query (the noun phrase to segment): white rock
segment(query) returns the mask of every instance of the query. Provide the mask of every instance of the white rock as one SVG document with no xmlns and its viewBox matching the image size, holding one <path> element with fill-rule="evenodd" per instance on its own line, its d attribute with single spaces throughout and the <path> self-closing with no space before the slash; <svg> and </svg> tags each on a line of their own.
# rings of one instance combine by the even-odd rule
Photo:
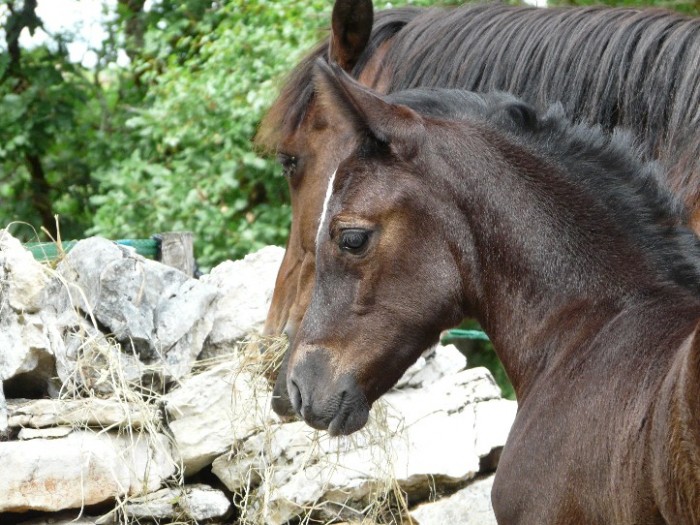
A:
<svg viewBox="0 0 700 525">
<path fill-rule="evenodd" d="M 35 313 L 41 308 L 41 294 L 50 278 L 48 268 L 36 261 L 30 252 L 24 248 L 20 242 L 4 229 L 0 229 L 0 291 L 4 301 L 9 307 L 18 312 Z"/>
<path fill-rule="evenodd" d="M 23 428 L 19 430 L 18 437 L 20 440 L 41 439 L 52 439 L 64 437 L 73 432 L 75 430 L 71 427 L 62 426 L 60 427 L 54 427 L 37 429 L 33 428 Z"/>
<path fill-rule="evenodd" d="M 150 423 L 156 423 L 160 418 L 157 408 L 151 405 L 127 403 L 113 399 L 102 399 L 95 398 L 91 399 L 60 400 L 53 399 L 10 401 L 8 405 L 8 421 L 10 427 L 29 427 L 38 428 L 63 425 L 74 426 L 87 426 L 100 428 L 121 427 L 141 428 Z"/>
<path fill-rule="evenodd" d="M 226 261 L 212 269 L 210 273 L 201 277 L 202 281 L 216 288 L 218 293 L 214 306 L 213 328 L 207 341 L 207 353 L 216 354 L 221 348 L 230 349 L 233 344 L 253 332 L 259 332 L 263 325 L 270 305 L 276 278 L 284 253 L 284 249 L 276 246 L 268 246 L 237 261 Z"/>
<path fill-rule="evenodd" d="M 151 441 L 143 434 L 137 434 L 116 436 L 111 434 L 76 431 L 61 439 L 0 442 L 0 464 L 3 468 L 0 478 L 0 512 L 21 512 L 29 510 L 55 511 L 100 503 L 118 496 L 139 495 L 157 490 L 167 478 L 175 472 L 175 464 L 169 456 L 168 440 L 162 435 L 155 435 Z"/>
<path fill-rule="evenodd" d="M 430 503 L 422 504 L 411 512 L 411 516 L 415 521 L 417 525 L 497 525 L 491 502 L 491 490 L 493 485 L 494 475 L 488 477 L 472 483 L 465 488 L 446 498 Z"/>
<path fill-rule="evenodd" d="M 50 278 L 48 269 L 34 260 L 33 256 L 14 238 L 5 229 L 0 232 L 0 381 L 7 380 L 21 374 L 30 373 L 29 381 L 46 382 L 55 372 L 53 366 L 54 349 L 47 326 L 51 324 L 51 319 L 46 319 L 39 311 L 42 304 L 43 292 Z"/>
<path fill-rule="evenodd" d="M 421 389 L 403 389 L 390 392 L 374 407 L 368 428 L 347 438 L 335 439 L 314 431 L 301 422 L 272 427 L 246 440 L 233 455 L 218 457 L 213 464 L 213 471 L 233 493 L 241 491 L 248 485 L 255 487 L 250 511 L 258 514 L 246 518 L 272 524 L 284 523 L 322 500 L 329 514 L 343 508 L 342 519 L 358 519 L 361 515 L 350 512 L 353 507 L 362 508 L 369 493 L 384 489 L 392 478 L 410 495 L 426 495 L 433 489 L 462 483 L 479 473 L 480 459 L 504 444 L 515 413 L 515 403 L 500 398 L 500 392 L 487 369 L 478 368 L 445 377 Z M 498 421 L 495 429 L 486 429 L 484 424 Z"/>
<path fill-rule="evenodd" d="M 397 382 L 395 388 L 415 388 L 432 383 L 445 376 L 455 374 L 465 369 L 467 364 L 466 357 L 453 345 L 437 345 L 420 357 L 417 362 L 412 365 Z"/>
<path fill-rule="evenodd" d="M 214 288 L 194 279 L 171 267 L 143 258 L 131 249 L 100 238 L 95 237 L 78 242 L 56 269 L 72 285 L 70 295 L 64 292 L 60 282 L 54 282 L 53 287 L 61 298 L 54 307 L 61 312 L 71 305 L 76 305 L 84 312 L 92 314 L 126 348 L 135 350 L 144 362 L 162 366 L 165 376 L 177 379 L 187 374 L 199 353 L 211 328 L 212 319 L 208 312 L 217 292 Z"/>
<path fill-rule="evenodd" d="M 54 350 L 48 331 L 51 324 L 51 319 L 47 320 L 43 315 L 17 312 L 5 307 L 0 316 L 0 346 L 3 350 L 0 354 L 0 380 L 7 380 L 24 373 L 31 373 L 36 376 L 46 378 L 53 374 Z"/>
<path fill-rule="evenodd" d="M 275 419 L 270 410 L 271 393 L 269 385 L 263 378 L 241 369 L 240 361 L 233 359 L 182 381 L 180 387 L 167 394 L 164 398 L 170 429 L 174 438 L 174 452 L 182 462 L 188 475 L 192 474 L 211 463 L 213 459 L 226 451 L 237 441 L 249 436 Z"/>
<path fill-rule="evenodd" d="M 179 521 L 184 519 L 198 521 L 224 517 L 229 513 L 232 503 L 223 492 L 202 484 L 196 484 L 174 489 L 167 488 L 138 498 L 134 498 L 127 501 L 124 507 L 124 514 L 132 520 L 154 519 L 175 519 Z"/>
</svg>

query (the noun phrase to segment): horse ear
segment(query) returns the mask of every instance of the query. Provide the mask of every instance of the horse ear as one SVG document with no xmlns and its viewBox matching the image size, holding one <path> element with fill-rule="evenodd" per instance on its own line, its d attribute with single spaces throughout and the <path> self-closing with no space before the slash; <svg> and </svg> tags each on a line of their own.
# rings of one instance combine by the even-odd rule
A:
<svg viewBox="0 0 700 525">
<path fill-rule="evenodd" d="M 412 123 L 418 122 L 420 118 L 413 110 L 406 106 L 392 104 L 384 100 L 380 95 L 360 84 L 352 78 L 337 65 L 327 63 L 321 59 L 317 59 L 315 66 L 315 87 L 321 105 L 331 111 L 344 116 L 355 130 L 378 143 L 388 146 L 392 143 L 392 138 L 409 139 L 408 131 Z"/>
<path fill-rule="evenodd" d="M 336 62 L 346 71 L 350 72 L 365 48 L 371 34 L 373 23 L 373 7 L 372 0 L 336 0 L 332 13 L 331 34 L 329 53 L 330 60 Z"/>
</svg>

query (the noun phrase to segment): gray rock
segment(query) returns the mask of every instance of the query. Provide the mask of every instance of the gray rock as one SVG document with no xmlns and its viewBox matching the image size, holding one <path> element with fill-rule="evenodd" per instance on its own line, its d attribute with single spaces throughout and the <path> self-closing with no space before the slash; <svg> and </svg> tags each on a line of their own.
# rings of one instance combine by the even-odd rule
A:
<svg viewBox="0 0 700 525">
<path fill-rule="evenodd" d="M 130 249 L 100 238 L 91 238 L 78 242 L 56 269 L 63 279 L 71 284 L 70 293 L 59 295 L 63 299 L 55 306 L 59 312 L 71 305 L 77 305 L 81 311 L 94 316 L 122 345 L 127 351 L 132 350 L 146 364 L 160 366 L 163 374 L 168 378 L 178 379 L 188 373 L 201 350 L 205 339 L 211 328 L 212 321 L 207 312 L 216 295 L 216 289 L 189 277 L 174 268 L 143 258 Z M 54 283 L 54 288 L 60 288 L 60 283 Z"/>
<path fill-rule="evenodd" d="M 217 289 L 218 293 L 214 306 L 213 327 L 206 343 L 205 356 L 209 357 L 231 350 L 235 343 L 245 338 L 251 333 L 260 331 L 264 323 L 270 304 L 278 270 L 284 255 L 284 249 L 274 246 L 268 246 L 237 261 L 226 261 L 212 269 L 208 275 L 202 276 L 201 280 Z"/>
<path fill-rule="evenodd" d="M 455 374 L 465 369 L 467 364 L 466 357 L 453 345 L 437 345 L 426 352 L 420 357 L 416 363 L 409 368 L 399 380 L 395 387 L 396 389 L 405 388 L 418 388 L 423 385 L 433 383 L 445 376 Z"/>
<path fill-rule="evenodd" d="M 174 452 L 183 465 L 187 474 L 191 475 L 210 463 L 239 440 L 243 439 L 267 425 L 277 418 L 270 411 L 271 395 L 269 385 L 263 378 L 246 371 L 238 360 L 232 358 L 202 373 L 194 375 L 182 381 L 180 386 L 165 396 L 164 400 L 170 428 L 174 441 Z"/>
<path fill-rule="evenodd" d="M 223 492 L 203 484 L 195 484 L 173 489 L 166 488 L 144 496 L 128 500 L 125 504 L 123 510 L 125 516 L 131 520 L 160 519 L 193 520 L 195 523 L 199 521 L 225 517 L 231 511 L 232 503 Z"/>
<path fill-rule="evenodd" d="M 29 251 L 25 250 L 21 243 L 6 230 L 0 229 L 0 290 L 3 302 L 14 311 L 28 313 L 37 313 L 42 307 L 41 294 L 50 277 L 48 268 L 37 262 Z"/>
<path fill-rule="evenodd" d="M 52 319 L 45 318 L 40 311 L 42 305 L 43 291 L 50 278 L 48 268 L 35 261 L 31 253 L 24 249 L 21 244 L 5 230 L 0 231 L 0 382 L 25 373 L 25 382 L 35 381 L 44 384 L 55 372 L 53 365 L 54 347 L 49 329 Z"/>
<path fill-rule="evenodd" d="M 492 475 L 470 484 L 465 488 L 446 498 L 433 502 L 420 505 L 411 512 L 411 516 L 415 521 L 417 525 L 497 525 L 491 502 L 491 491 L 493 484 L 494 476 Z"/>
<path fill-rule="evenodd" d="M 433 490 L 455 486 L 476 476 L 480 468 L 480 459 L 503 446 L 515 413 L 515 403 L 500 398 L 500 391 L 486 369 L 471 369 L 445 377 L 421 389 L 401 389 L 390 392 L 374 406 L 368 429 L 347 438 L 335 439 L 314 431 L 301 422 L 269 427 L 263 432 L 255 434 L 238 446 L 235 454 L 222 456 L 214 461 L 212 470 L 232 492 L 241 492 L 248 486 L 255 486 L 250 496 L 255 503 L 249 505 L 250 512 L 258 513 L 245 519 L 273 524 L 281 524 L 323 501 L 321 512 L 335 519 L 361 519 L 360 509 L 364 508 L 370 495 L 386 489 L 394 481 L 411 496 L 425 497 Z"/>
<path fill-rule="evenodd" d="M 74 431 L 74 428 L 65 426 L 59 426 L 61 427 L 39 428 L 21 428 L 18 434 L 18 440 L 43 439 L 52 439 L 65 437 Z"/>
<path fill-rule="evenodd" d="M 31 400 L 13 400 L 8 403 L 8 422 L 10 427 L 16 427 L 43 428 L 57 426 L 106 428 L 118 427 L 125 428 L 140 429 L 151 424 L 157 424 L 161 417 L 156 406 L 144 404 L 131 404 L 115 399 L 107 399 L 91 398 L 87 399 L 61 400 L 55 399 Z"/>
<path fill-rule="evenodd" d="M 167 439 L 161 435 L 131 434 L 118 435 L 76 431 L 60 439 L 0 442 L 0 463 L 3 467 L 3 473 L 0 477 L 0 512 L 23 512 L 28 510 L 57 511 L 100 503 L 116 497 L 133 496 L 149 493 L 160 488 L 164 480 L 175 473 L 175 462 L 171 459 Z"/>
</svg>

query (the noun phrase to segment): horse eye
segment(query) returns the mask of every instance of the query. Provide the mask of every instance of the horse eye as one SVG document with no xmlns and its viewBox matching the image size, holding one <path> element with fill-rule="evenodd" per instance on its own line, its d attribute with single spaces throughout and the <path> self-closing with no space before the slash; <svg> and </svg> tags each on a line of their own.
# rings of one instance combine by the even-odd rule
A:
<svg viewBox="0 0 700 525">
<path fill-rule="evenodd" d="M 339 244 L 341 249 L 353 253 L 358 253 L 365 247 L 370 236 L 370 232 L 360 229 L 347 229 L 342 231 Z"/>
<path fill-rule="evenodd" d="M 297 164 L 297 157 L 290 155 L 282 153 L 278 153 L 277 156 L 278 161 L 282 165 L 283 171 L 283 175 L 287 178 L 291 178 L 294 174 L 296 170 Z"/>
</svg>

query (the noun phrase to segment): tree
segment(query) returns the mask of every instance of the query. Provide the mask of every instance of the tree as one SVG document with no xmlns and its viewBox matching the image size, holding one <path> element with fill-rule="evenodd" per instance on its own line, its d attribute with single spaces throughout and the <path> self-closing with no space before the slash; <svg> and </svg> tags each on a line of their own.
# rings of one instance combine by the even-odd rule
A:
<svg viewBox="0 0 700 525">
<path fill-rule="evenodd" d="M 257 156 L 251 141 L 260 119 L 276 95 L 280 81 L 312 44 L 322 37 L 329 24 L 332 0 L 158 0 L 148 10 L 144 0 L 118 0 L 106 23 L 107 37 L 97 50 L 97 64 L 91 70 L 70 62 L 65 45 L 74 35 L 52 35 L 52 44 L 29 50 L 20 48 L 17 37 L 23 29 L 36 30 L 42 26 L 36 14 L 36 0 L 0 0 L 0 23 L 5 34 L 4 52 L 0 57 L 0 219 L 2 226 L 19 219 L 54 233 L 53 214 L 59 214 L 63 238 L 79 238 L 96 233 L 110 238 L 145 237 L 163 230 L 193 230 L 197 259 L 206 268 L 226 258 L 236 258 L 267 243 L 284 244 L 290 217 L 286 186 L 274 161 Z M 431 5 L 434 0 L 400 0 L 392 4 Z M 130 58 L 128 66 L 116 67 L 116 58 L 123 51 Z M 387 0 L 376 0 L 376 8 L 387 7 Z"/>
</svg>

